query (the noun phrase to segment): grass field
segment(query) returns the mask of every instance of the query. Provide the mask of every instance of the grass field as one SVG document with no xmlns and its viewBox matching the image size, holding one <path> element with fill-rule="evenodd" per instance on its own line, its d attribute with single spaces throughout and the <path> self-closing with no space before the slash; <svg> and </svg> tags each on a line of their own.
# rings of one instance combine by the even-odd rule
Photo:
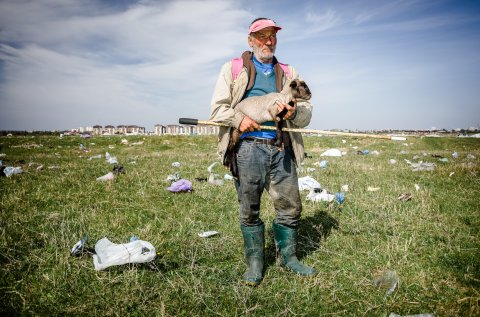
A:
<svg viewBox="0 0 480 317">
<path fill-rule="evenodd" d="M 267 227 L 267 265 L 264 280 L 258 288 L 243 286 L 239 280 L 245 268 L 235 189 L 231 180 L 220 186 L 194 180 L 198 177 L 208 177 L 207 167 L 217 160 L 216 138 L 203 136 L 127 137 L 129 145 L 120 144 L 123 137 L 94 137 L 86 140 L 76 136 L 16 136 L 0 138 L 3 164 L 16 166 L 23 160 L 24 173 L 0 178 L 0 265 L 1 287 L 0 311 L 1 315 L 72 316 L 387 316 L 392 312 L 401 315 L 428 313 L 438 316 L 480 316 L 480 140 L 471 138 L 428 138 L 410 137 L 406 142 L 373 139 L 305 136 L 307 158 L 299 176 L 311 176 L 331 192 L 338 192 L 343 184 L 350 186 L 342 209 L 335 203 L 305 201 L 308 192 L 302 192 L 303 212 L 300 227 L 299 256 L 306 264 L 315 266 L 319 272 L 314 278 L 302 278 L 276 265 L 271 223 L 274 218 L 273 208 L 267 196 L 262 203 L 262 217 Z M 91 255 L 70 256 L 69 250 L 85 233 L 89 236 L 88 247 L 93 248 L 98 240 L 106 236 L 114 243 L 127 243 L 132 234 L 156 246 L 158 257 L 149 264 L 126 264 L 95 272 Z M 166 177 L 176 172 L 193 183 L 194 192 L 174 194 L 165 189 L 171 184 Z M 373 280 L 387 270 L 395 271 L 400 280 L 395 290 L 389 295 L 384 288 L 375 286 Z M 95 179 L 113 170 L 103 157 L 107 151 L 125 168 L 125 173 L 108 182 L 99 182 Z M 437 163 L 435 171 L 413 171 L 404 159 Z M 349 152 L 343 157 L 319 157 L 328 148 L 337 148 Z M 219 235 L 203 239 L 196 234 L 215 229 Z M 329 161 L 326 170 L 313 165 L 323 159 Z M 408 202 L 397 198 L 406 191 L 413 196 Z M 380 154 L 356 155 L 357 150 L 366 150 Z M 218 165 L 215 171 L 222 176 L 228 171 Z M 440 162 L 433 154 L 447 157 L 449 162 Z M 87 153 L 78 147 L 82 143 L 91 151 Z M 101 159 L 87 159 L 98 154 L 104 155 Z M 36 171 L 37 165 L 31 163 L 43 164 L 43 169 Z M 368 191 L 367 187 L 378 187 L 378 191 Z M 172 166 L 173 162 L 181 162 L 180 168 Z M 454 151 L 459 153 L 458 159 L 451 156 Z M 144 144 L 130 145 L 141 140 Z"/>
</svg>

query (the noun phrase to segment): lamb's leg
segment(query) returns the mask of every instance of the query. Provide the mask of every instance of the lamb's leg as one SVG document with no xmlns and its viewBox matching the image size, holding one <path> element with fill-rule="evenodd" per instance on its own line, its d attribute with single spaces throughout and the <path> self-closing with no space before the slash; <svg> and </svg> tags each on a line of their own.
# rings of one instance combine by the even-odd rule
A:
<svg viewBox="0 0 480 317">
<path fill-rule="evenodd" d="M 283 142 L 283 131 L 284 120 L 282 116 L 280 119 L 280 120 L 275 122 L 276 130 L 276 137 L 275 146 L 280 147 L 282 147 L 281 146 Z"/>
<path fill-rule="evenodd" d="M 226 153 L 224 158 L 223 165 L 229 168 L 230 171 L 234 177 L 238 177 L 238 172 L 236 156 L 236 148 L 239 143 L 241 132 L 237 129 L 233 129 L 231 133 L 229 143 L 227 147 Z"/>
</svg>

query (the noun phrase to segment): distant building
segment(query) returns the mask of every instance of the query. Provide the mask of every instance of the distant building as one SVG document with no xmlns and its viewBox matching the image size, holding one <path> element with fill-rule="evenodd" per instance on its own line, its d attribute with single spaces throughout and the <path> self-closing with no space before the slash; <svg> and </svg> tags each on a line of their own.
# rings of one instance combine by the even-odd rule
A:
<svg viewBox="0 0 480 317">
<path fill-rule="evenodd" d="M 164 126 L 156 123 L 154 133 L 156 135 L 216 135 L 219 131 L 219 127 L 215 126 L 199 125 L 193 126 L 195 125 L 170 125 Z"/>
</svg>

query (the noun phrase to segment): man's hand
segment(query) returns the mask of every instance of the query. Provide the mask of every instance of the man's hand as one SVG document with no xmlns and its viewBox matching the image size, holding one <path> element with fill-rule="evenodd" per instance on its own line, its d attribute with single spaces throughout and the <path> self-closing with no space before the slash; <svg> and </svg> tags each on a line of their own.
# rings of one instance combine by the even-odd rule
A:
<svg viewBox="0 0 480 317">
<path fill-rule="evenodd" d="M 287 109 L 287 113 L 285 114 L 284 119 L 288 120 L 289 118 L 293 116 L 296 110 L 296 105 L 297 103 L 295 98 L 292 98 L 292 100 L 294 104 L 295 105 L 291 106 L 288 104 L 281 103 L 277 101 L 277 108 L 279 113 L 285 109 Z"/>
<path fill-rule="evenodd" d="M 241 123 L 240 122 L 239 130 L 242 132 L 248 131 L 253 132 L 255 129 L 260 130 L 260 128 L 259 124 L 248 116 L 245 116 Z"/>
</svg>

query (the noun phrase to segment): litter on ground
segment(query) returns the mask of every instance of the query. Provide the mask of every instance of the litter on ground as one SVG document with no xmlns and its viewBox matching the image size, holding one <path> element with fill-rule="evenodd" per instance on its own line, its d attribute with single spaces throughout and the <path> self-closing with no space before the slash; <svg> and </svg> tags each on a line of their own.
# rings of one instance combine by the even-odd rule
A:
<svg viewBox="0 0 480 317">
<path fill-rule="evenodd" d="M 141 240 L 137 240 L 123 244 L 114 244 L 105 237 L 98 241 L 95 246 L 95 254 L 93 255 L 93 259 L 95 270 L 102 270 L 108 267 L 116 265 L 121 265 L 129 263 L 143 263 L 152 261 L 156 255 L 155 249 L 151 243 Z"/>
<path fill-rule="evenodd" d="M 300 191 L 305 190 L 311 190 L 317 188 L 321 188 L 320 184 L 314 179 L 313 178 L 309 176 L 305 176 L 298 179 L 298 183 L 299 189 Z"/>
<path fill-rule="evenodd" d="M 99 181 L 109 181 L 114 179 L 115 177 L 114 173 L 112 172 L 110 172 L 102 176 L 97 178 L 96 180 Z"/>
<path fill-rule="evenodd" d="M 376 187 L 368 186 L 367 189 L 367 191 L 372 192 L 380 190 L 380 187 Z"/>
<path fill-rule="evenodd" d="M 219 232 L 215 231 L 207 231 L 199 233 L 198 232 L 198 236 L 202 238 L 206 238 L 219 234 Z"/>
<path fill-rule="evenodd" d="M 393 292 L 396 288 L 399 281 L 399 278 L 395 271 L 387 270 L 383 272 L 374 277 L 373 281 L 373 285 L 377 286 L 375 287 L 386 289 L 386 293 L 387 295 L 393 293 Z"/>
<path fill-rule="evenodd" d="M 171 186 L 167 188 L 169 191 L 174 192 L 190 192 L 193 190 L 192 183 L 189 181 L 185 179 L 181 179 L 171 184 Z"/>
<path fill-rule="evenodd" d="M 412 196 L 410 193 L 402 193 L 398 198 L 398 200 L 405 202 L 411 200 Z"/>
<path fill-rule="evenodd" d="M 314 202 L 318 202 L 322 201 L 331 202 L 337 197 L 333 194 L 328 193 L 326 190 L 319 188 L 313 188 L 315 189 L 311 189 L 309 194 L 307 195 L 306 200 L 312 201 Z"/>
<path fill-rule="evenodd" d="M 435 170 L 436 166 L 436 164 L 435 163 L 423 162 L 421 161 L 417 163 L 413 163 L 406 159 L 405 158 L 405 162 L 412 168 L 412 171 L 431 171 Z"/>
<path fill-rule="evenodd" d="M 340 157 L 342 156 L 342 152 L 338 149 L 329 149 L 321 154 L 320 156 L 325 156 L 336 157 Z"/>
</svg>

